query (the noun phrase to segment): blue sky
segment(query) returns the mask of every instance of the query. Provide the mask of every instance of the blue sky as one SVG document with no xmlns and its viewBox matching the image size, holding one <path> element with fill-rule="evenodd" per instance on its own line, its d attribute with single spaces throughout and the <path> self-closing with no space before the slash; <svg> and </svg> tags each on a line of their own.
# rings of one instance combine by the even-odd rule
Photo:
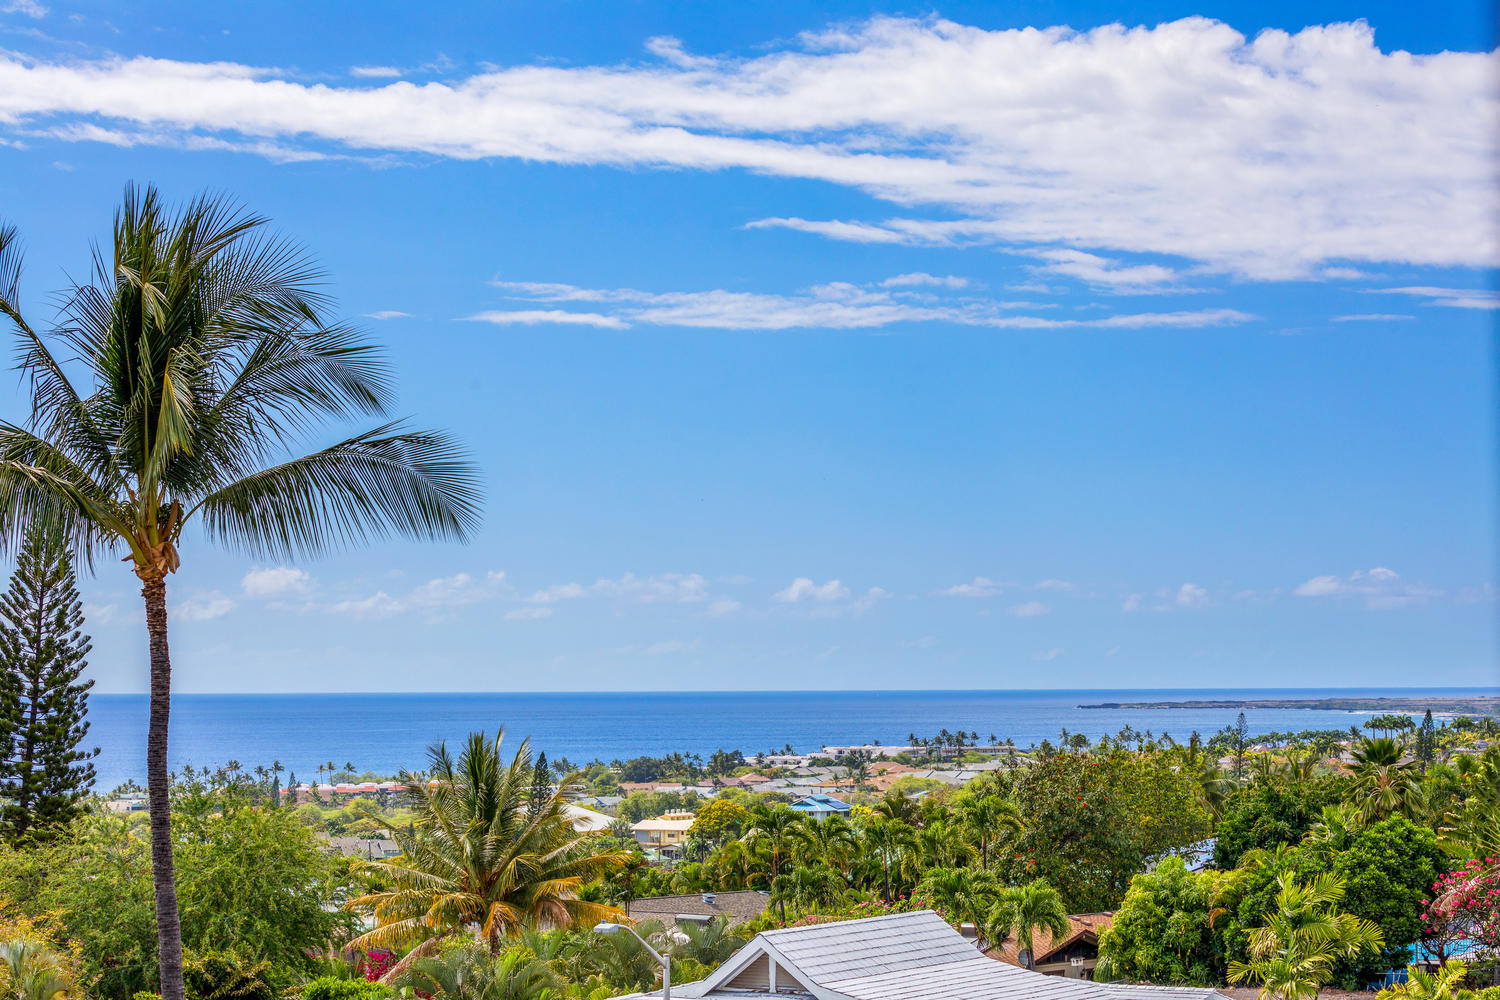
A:
<svg viewBox="0 0 1500 1000">
<path fill-rule="evenodd" d="M 84 4 L 0 1 L 0 210 L 27 238 L 27 309 L 43 315 L 68 273 L 81 275 L 126 181 L 152 181 L 173 197 L 221 188 L 268 216 L 321 259 L 344 311 L 392 349 L 404 412 L 462 435 L 484 471 L 489 495 L 484 533 L 467 548 L 391 544 L 299 566 L 263 565 L 190 539 L 172 587 L 175 679 L 184 691 L 1471 685 L 1497 681 L 1495 396 L 1497 59 L 1488 4 L 949 4 L 941 6 L 762 4 L 751 19 L 710 4 L 362 5 Z M 98 690 L 143 690 L 146 652 L 132 576 L 107 564 L 86 587 Z M 9 384 L 0 405 L 24 416 L 24 396 Z"/>
</svg>

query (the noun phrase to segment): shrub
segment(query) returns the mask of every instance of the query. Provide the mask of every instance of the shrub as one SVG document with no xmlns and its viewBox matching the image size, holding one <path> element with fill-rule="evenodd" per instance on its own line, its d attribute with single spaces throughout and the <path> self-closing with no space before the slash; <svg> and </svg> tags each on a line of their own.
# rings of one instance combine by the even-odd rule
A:
<svg viewBox="0 0 1500 1000">
<path fill-rule="evenodd" d="M 359 979 L 342 979 L 329 976 L 312 979 L 301 990 L 301 1000 L 385 1000 L 394 993 L 393 989 L 385 984 Z"/>
</svg>

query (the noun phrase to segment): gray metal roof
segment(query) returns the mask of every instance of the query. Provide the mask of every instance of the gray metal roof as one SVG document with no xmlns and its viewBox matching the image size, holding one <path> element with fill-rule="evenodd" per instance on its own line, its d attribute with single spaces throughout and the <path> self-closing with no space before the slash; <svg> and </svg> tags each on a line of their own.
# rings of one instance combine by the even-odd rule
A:
<svg viewBox="0 0 1500 1000">
<path fill-rule="evenodd" d="M 674 995 L 689 998 L 745 1000 L 770 993 L 728 988 L 728 984 L 760 957 L 767 956 L 807 989 L 805 993 L 777 992 L 777 998 L 811 997 L 815 1000 L 1225 1000 L 1216 990 L 1108 984 L 1043 975 L 985 957 L 945 921 L 929 910 L 770 931 L 758 935 L 707 979 L 674 988 Z"/>
</svg>

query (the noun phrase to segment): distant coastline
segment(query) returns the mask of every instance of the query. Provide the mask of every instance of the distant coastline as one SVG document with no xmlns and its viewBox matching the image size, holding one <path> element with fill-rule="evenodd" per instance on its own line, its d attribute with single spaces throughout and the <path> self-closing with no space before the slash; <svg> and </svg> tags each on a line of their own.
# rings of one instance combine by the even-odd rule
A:
<svg viewBox="0 0 1500 1000">
<path fill-rule="evenodd" d="M 1390 697 L 1295 699 L 1240 699 L 1139 702 L 1107 702 L 1078 705 L 1080 709 L 1136 710 L 1201 710 L 1218 709 L 1229 710 L 1264 709 L 1287 710 L 1294 709 L 1366 712 L 1424 712 L 1430 710 L 1436 715 L 1451 716 L 1463 715 L 1486 716 L 1500 714 L 1500 697 L 1417 697 L 1408 698 Z"/>
</svg>

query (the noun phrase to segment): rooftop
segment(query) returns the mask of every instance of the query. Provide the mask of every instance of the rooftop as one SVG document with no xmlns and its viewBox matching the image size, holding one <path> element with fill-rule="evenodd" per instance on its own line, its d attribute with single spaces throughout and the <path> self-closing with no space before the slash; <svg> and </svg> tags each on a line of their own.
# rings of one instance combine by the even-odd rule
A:
<svg viewBox="0 0 1500 1000">
<path fill-rule="evenodd" d="M 739 924 L 763 915 L 768 905 L 768 895 L 757 891 L 744 890 L 709 893 L 641 898 L 629 901 L 626 906 L 626 914 L 634 920 L 656 919 L 671 924 L 679 916 L 717 917 L 728 916 L 731 924 Z"/>
</svg>

